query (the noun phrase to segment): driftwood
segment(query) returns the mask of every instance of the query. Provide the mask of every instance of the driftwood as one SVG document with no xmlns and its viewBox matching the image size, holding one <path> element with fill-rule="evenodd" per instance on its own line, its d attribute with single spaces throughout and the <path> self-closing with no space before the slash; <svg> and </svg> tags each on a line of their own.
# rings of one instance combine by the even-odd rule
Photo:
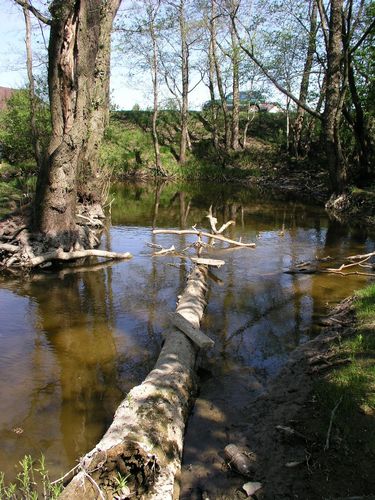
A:
<svg viewBox="0 0 375 500">
<path fill-rule="evenodd" d="M 209 220 L 211 228 L 213 234 L 220 234 L 224 232 L 230 225 L 235 224 L 235 220 L 231 220 L 225 223 L 218 229 L 217 229 L 216 225 L 218 221 L 217 222 L 217 218 L 212 215 L 212 204 L 209 208 L 209 212 L 207 216 L 206 216 Z"/>
<path fill-rule="evenodd" d="M 195 257 L 191 257 L 191 260 L 196 264 L 204 265 L 208 266 L 215 267 L 219 268 L 225 264 L 225 261 L 216 259 L 212 259 Z"/>
<path fill-rule="evenodd" d="M 152 234 L 170 234 L 185 235 L 183 234 L 195 235 L 203 237 L 206 237 L 210 239 L 215 239 L 229 244 L 234 246 L 243 247 L 253 248 L 256 246 L 255 243 L 243 243 L 243 242 L 230 239 L 218 234 L 213 234 L 201 231 L 195 229 L 187 230 L 174 230 L 158 229 L 154 229 Z"/>
<path fill-rule="evenodd" d="M 29 267 L 31 268 L 36 267 L 47 262 L 56 261 L 67 261 L 80 259 L 93 256 L 100 257 L 112 260 L 117 260 L 128 259 L 133 256 L 128 252 L 122 253 L 111 252 L 103 250 L 91 249 L 85 250 L 81 250 L 66 252 L 61 249 L 57 249 L 56 251 L 48 252 L 39 256 L 34 257 L 25 263 L 25 267 Z"/>
<path fill-rule="evenodd" d="M 195 390 L 195 368 L 198 349 L 186 336 L 176 329 L 170 329 L 166 335 L 165 342 L 156 364 L 143 383 L 133 388 L 117 409 L 113 422 L 100 443 L 81 460 L 81 470 L 73 479 L 61 495 L 60 499 L 89 499 L 98 498 L 98 487 L 104 498 L 112 498 L 113 491 L 118 483 L 118 473 L 123 477 L 128 476 L 127 485 L 131 491 L 128 497 L 157 500 L 170 500 L 178 497 L 178 481 L 174 481 L 180 470 L 185 424 Z M 207 268 L 203 266 L 196 266 L 189 277 L 187 285 L 180 298 L 176 311 L 198 329 L 205 305 Z"/>
</svg>

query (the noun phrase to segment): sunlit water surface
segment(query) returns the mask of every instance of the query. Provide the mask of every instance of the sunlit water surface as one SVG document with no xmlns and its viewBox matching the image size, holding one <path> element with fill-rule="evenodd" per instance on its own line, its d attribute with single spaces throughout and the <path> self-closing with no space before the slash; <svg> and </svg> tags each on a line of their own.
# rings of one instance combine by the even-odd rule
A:
<svg viewBox="0 0 375 500">
<path fill-rule="evenodd" d="M 207 212 L 210 204 L 220 223 L 233 218 L 237 223 L 226 232 L 229 237 L 257 243 L 256 249 L 224 249 L 221 243 L 209 252 L 210 256 L 225 260 L 225 266 L 215 272 L 216 280 L 210 280 L 209 302 L 202 327 L 215 341 L 215 348 L 206 355 L 205 366 L 214 376 L 249 370 L 256 373 L 261 387 L 278 371 L 293 349 L 317 333 L 319 318 L 332 306 L 365 283 L 367 278 L 360 276 L 341 277 L 329 274 L 293 275 L 283 273 L 300 262 L 331 255 L 339 263 L 340 257 L 374 250 L 374 236 L 329 221 L 323 209 L 287 201 L 272 201 L 266 195 L 243 189 L 219 185 L 187 185 L 141 186 L 122 185 L 113 190 L 112 224 L 102 237 L 102 247 L 116 251 L 131 251 L 133 260 L 84 269 L 70 267 L 35 275 L 22 279 L 0 277 L 0 468 L 10 480 L 14 477 L 16 463 L 27 453 L 37 458 L 43 452 L 53 477 L 58 477 L 75 464 L 77 459 L 94 446 L 109 425 L 115 409 L 128 390 L 143 379 L 153 366 L 161 346 L 161 334 L 167 323 L 167 314 L 175 308 L 176 300 L 184 285 L 189 265 L 187 260 L 169 256 L 152 258 L 147 242 L 183 249 L 196 240 L 191 236 L 152 235 L 152 227 L 171 228 L 208 227 Z"/>
</svg>

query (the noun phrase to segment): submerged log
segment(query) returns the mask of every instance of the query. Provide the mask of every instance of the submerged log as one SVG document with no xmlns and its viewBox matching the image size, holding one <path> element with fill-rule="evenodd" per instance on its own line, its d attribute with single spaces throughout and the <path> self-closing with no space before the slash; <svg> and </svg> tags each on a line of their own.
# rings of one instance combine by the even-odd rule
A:
<svg viewBox="0 0 375 500">
<path fill-rule="evenodd" d="M 133 388 L 117 409 L 112 424 L 98 445 L 81 460 L 81 470 L 73 479 L 61 495 L 61 499 L 77 499 L 110 498 L 118 488 L 118 473 L 123 478 L 127 477 L 126 485 L 130 492 L 129 497 L 151 500 L 166 500 L 178 497 L 178 481 L 174 480 L 180 471 L 185 425 L 196 387 L 195 368 L 198 349 L 190 339 L 177 329 L 171 328 L 166 334 L 165 342 L 156 364 L 143 383 Z M 176 311 L 198 329 L 206 303 L 205 298 L 207 287 L 207 267 L 197 265 L 189 276 L 187 285 L 180 298 Z"/>
</svg>

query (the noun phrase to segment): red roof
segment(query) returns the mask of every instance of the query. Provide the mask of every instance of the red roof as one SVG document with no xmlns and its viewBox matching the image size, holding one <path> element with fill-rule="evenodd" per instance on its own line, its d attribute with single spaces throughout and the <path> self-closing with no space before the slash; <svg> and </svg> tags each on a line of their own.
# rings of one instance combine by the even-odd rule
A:
<svg viewBox="0 0 375 500">
<path fill-rule="evenodd" d="M 6 105 L 6 101 L 10 98 L 13 93 L 14 93 L 15 89 L 5 87 L 1 87 L 0 85 L 0 110 L 4 109 Z"/>
</svg>

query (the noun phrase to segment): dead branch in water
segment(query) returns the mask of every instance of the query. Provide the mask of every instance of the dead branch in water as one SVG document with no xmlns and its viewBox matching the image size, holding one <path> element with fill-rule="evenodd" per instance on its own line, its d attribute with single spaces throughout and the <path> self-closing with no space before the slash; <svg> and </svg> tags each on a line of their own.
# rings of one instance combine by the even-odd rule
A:
<svg viewBox="0 0 375 500">
<path fill-rule="evenodd" d="M 60 248 L 55 251 L 49 252 L 33 258 L 26 262 L 24 266 L 31 268 L 36 267 L 47 262 L 54 261 L 66 261 L 75 260 L 92 256 L 101 257 L 112 260 L 130 259 L 132 256 L 129 252 L 121 253 L 105 251 L 105 250 L 90 249 L 86 250 L 81 250 L 66 252 Z"/>
<path fill-rule="evenodd" d="M 221 229 L 217 229 L 216 225 L 217 223 L 217 218 L 212 216 L 212 204 L 209 208 L 209 212 L 207 216 L 206 216 L 209 220 L 211 228 L 213 234 L 220 234 L 224 232 L 230 225 L 235 224 L 235 221 L 231 220 L 223 224 L 220 228 Z"/>
<path fill-rule="evenodd" d="M 194 229 L 188 230 L 182 230 L 154 229 L 152 234 L 164 234 L 189 235 L 193 235 L 206 237 L 210 239 L 215 239 L 229 244 L 234 246 L 243 247 L 253 248 L 256 246 L 255 243 L 243 243 L 240 241 L 230 239 L 218 234 L 213 234 L 198 230 Z"/>
</svg>

